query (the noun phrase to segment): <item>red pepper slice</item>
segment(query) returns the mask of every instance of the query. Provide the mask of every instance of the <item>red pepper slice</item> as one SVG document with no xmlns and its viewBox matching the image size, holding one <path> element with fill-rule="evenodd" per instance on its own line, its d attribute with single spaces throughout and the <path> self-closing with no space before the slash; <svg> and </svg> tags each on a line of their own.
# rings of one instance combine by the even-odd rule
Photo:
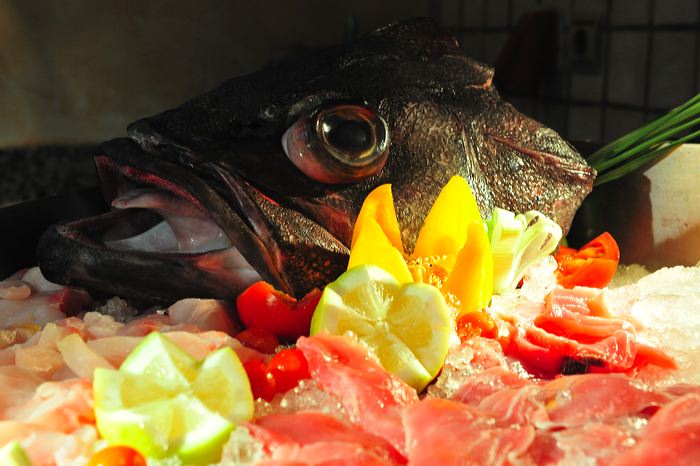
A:
<svg viewBox="0 0 700 466">
<path fill-rule="evenodd" d="M 239 317 L 244 325 L 249 328 L 261 328 L 284 340 L 294 341 L 300 336 L 309 334 L 311 318 L 322 293 L 317 289 L 312 290 L 305 297 L 298 301 L 293 297 L 277 290 L 268 283 L 261 281 L 253 284 L 239 295 L 237 299 L 237 308 Z"/>
<path fill-rule="evenodd" d="M 557 276 L 558 283 L 566 288 L 572 288 L 576 286 L 603 288 L 610 282 L 615 274 L 619 261 L 620 253 L 619 248 L 613 237 L 607 231 L 577 250 L 562 245 L 554 256 L 558 263 Z"/>
</svg>

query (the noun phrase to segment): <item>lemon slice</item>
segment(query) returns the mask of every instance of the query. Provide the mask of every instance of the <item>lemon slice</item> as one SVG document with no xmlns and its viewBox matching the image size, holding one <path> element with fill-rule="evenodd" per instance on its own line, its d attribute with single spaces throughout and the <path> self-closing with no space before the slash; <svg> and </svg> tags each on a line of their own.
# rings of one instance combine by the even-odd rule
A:
<svg viewBox="0 0 700 466">
<path fill-rule="evenodd" d="M 95 370 L 93 384 L 96 423 L 101 436 L 110 443 L 130 446 L 148 457 L 161 458 L 176 456 L 187 464 L 206 464 L 218 461 L 223 446 L 236 424 L 253 417 L 253 401 L 250 385 L 240 360 L 230 348 L 223 348 L 212 353 L 200 363 L 170 340 L 158 333 L 152 333 L 141 342 L 127 358 L 118 371 L 101 368 Z"/>
<path fill-rule="evenodd" d="M 197 360 L 168 338 L 157 332 L 152 332 L 138 344 L 121 364 L 120 371 L 136 375 L 144 375 L 151 381 L 163 386 L 166 390 L 185 390 L 196 375 L 198 368 Z"/>
<path fill-rule="evenodd" d="M 447 354 L 451 331 L 451 319 L 448 307 L 442 294 L 433 286 L 419 283 L 399 283 L 393 275 L 374 265 L 368 264 L 350 269 L 326 287 L 312 319 L 311 334 L 323 331 L 336 335 L 352 332 L 372 350 L 386 370 L 396 375 L 420 392 L 438 373 Z"/>
<path fill-rule="evenodd" d="M 192 384 L 193 393 L 207 408 L 236 423 L 244 421 L 252 418 L 254 409 L 254 401 L 249 381 L 242 364 L 231 348 L 223 348 L 212 353 L 202 362 L 197 375 Z"/>
<path fill-rule="evenodd" d="M 13 441 L 0 448 L 0 464 L 7 466 L 31 466 L 32 464 L 25 451 L 17 441 Z"/>
</svg>

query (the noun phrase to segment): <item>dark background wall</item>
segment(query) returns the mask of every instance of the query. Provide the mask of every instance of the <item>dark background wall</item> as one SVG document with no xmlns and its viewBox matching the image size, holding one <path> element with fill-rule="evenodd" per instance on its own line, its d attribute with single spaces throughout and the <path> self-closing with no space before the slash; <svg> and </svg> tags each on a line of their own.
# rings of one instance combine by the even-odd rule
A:
<svg viewBox="0 0 700 466">
<path fill-rule="evenodd" d="M 527 14 L 549 12 L 554 16 L 552 41 L 555 50 L 551 56 L 537 50 L 519 51 L 525 64 L 544 55 L 549 67 L 538 75 L 535 89 L 512 91 L 505 82 L 499 87 L 520 110 L 541 120 L 571 139 L 610 140 L 695 94 L 700 86 L 698 74 L 700 0 L 363 0 L 348 2 L 313 0 L 262 1 L 114 0 L 68 0 L 57 2 L 34 0 L 0 0 L 0 148 L 32 144 L 93 142 L 120 135 L 129 121 L 175 105 L 211 88 L 227 78 L 252 71 L 273 60 L 339 43 L 393 21 L 414 16 L 431 16 L 454 32 L 468 55 L 490 64 L 514 58 L 504 55 L 504 48 Z M 500 62 L 496 75 L 523 74 L 522 69 L 505 69 Z"/>
<path fill-rule="evenodd" d="M 431 2 L 427 0 L 405 2 L 401 0 L 334 2 L 319 0 L 209 0 L 203 1 L 181 0 L 73 0 L 53 1 L 31 0 L 0 0 L 0 147 L 21 146 L 28 144 L 94 142 L 121 135 L 128 123 L 136 119 L 176 105 L 215 86 L 229 77 L 254 71 L 270 61 L 340 43 L 390 22 L 409 17 L 430 15 Z"/>
<path fill-rule="evenodd" d="M 416 16 L 430 16 L 454 33 L 467 55 L 496 66 L 496 86 L 513 105 L 574 141 L 610 141 L 699 92 L 700 0 L 358 0 L 350 2 L 311 0 L 246 1 L 242 0 L 62 0 L 0 0 L 0 206 L 94 184 L 91 144 L 124 134 L 127 123 L 176 105 L 212 88 L 229 77 L 254 71 L 270 62 L 341 43 L 388 23 Z"/>
<path fill-rule="evenodd" d="M 555 65 L 542 76 L 537 87 L 526 92 L 514 92 L 507 96 L 520 110 L 546 123 L 571 140 L 610 141 L 700 92 L 698 65 L 700 58 L 700 0 L 442 0 L 441 21 L 453 30 L 468 54 L 487 63 L 496 64 L 513 32 L 517 30 L 525 15 L 550 11 L 556 17 L 555 49 Z"/>
</svg>

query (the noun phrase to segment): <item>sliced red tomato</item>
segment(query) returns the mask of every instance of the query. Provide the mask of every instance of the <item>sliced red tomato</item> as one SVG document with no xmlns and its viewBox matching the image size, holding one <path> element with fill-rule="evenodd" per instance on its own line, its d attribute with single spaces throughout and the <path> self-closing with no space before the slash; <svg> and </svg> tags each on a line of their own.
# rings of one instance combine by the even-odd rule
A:
<svg viewBox="0 0 700 466">
<path fill-rule="evenodd" d="M 248 328 L 237 334 L 235 338 L 241 342 L 244 346 L 266 354 L 273 354 L 280 343 L 276 336 L 269 331 L 259 328 Z"/>
<path fill-rule="evenodd" d="M 275 378 L 267 364 L 258 359 L 251 359 L 244 364 L 244 368 L 248 377 L 251 387 L 252 394 L 254 399 L 262 398 L 267 401 L 271 401 L 277 393 Z"/>
<path fill-rule="evenodd" d="M 252 359 L 243 364 L 250 382 L 252 392 L 255 399 L 261 398 L 267 401 L 271 401 L 277 393 L 284 393 L 298 385 L 300 381 L 310 377 L 308 364 L 302 352 L 295 348 L 287 348 L 274 355 L 268 363 L 258 359 Z"/>
<path fill-rule="evenodd" d="M 258 328 L 263 329 L 273 334 L 278 338 L 290 341 L 294 341 L 300 336 L 309 334 L 311 318 L 322 293 L 317 289 L 313 290 L 300 300 L 277 290 L 267 282 L 260 281 L 252 285 L 237 297 L 237 308 L 239 317 L 244 325 L 249 328 Z"/>
<path fill-rule="evenodd" d="M 146 460 L 139 452 L 132 448 L 125 446 L 111 446 L 101 450 L 91 457 L 88 466 L 146 466 Z"/>
<path fill-rule="evenodd" d="M 276 388 L 279 393 L 284 393 L 298 385 L 301 380 L 306 379 L 310 377 L 308 364 L 301 350 L 294 348 L 282 350 L 272 358 L 268 364 L 276 382 Z"/>
<path fill-rule="evenodd" d="M 498 329 L 494 320 L 489 314 L 483 311 L 478 311 L 476 312 L 470 312 L 459 317 L 456 323 L 456 330 L 461 341 L 479 336 L 487 338 L 495 338 L 498 334 Z"/>
<path fill-rule="evenodd" d="M 601 288 L 605 287 L 612 279 L 618 266 L 620 254 L 619 247 L 610 233 L 605 232 L 579 249 L 561 246 L 554 256 L 558 263 L 557 276 L 558 283 L 567 288 L 578 286 Z"/>
</svg>

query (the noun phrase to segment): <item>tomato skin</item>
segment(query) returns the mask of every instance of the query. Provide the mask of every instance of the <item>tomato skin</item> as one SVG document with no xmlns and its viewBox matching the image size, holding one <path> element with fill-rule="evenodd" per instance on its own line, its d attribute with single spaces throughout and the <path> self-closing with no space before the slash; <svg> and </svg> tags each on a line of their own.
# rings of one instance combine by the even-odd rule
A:
<svg viewBox="0 0 700 466">
<path fill-rule="evenodd" d="M 619 247 L 612 236 L 607 231 L 577 250 L 569 247 L 560 247 L 555 255 L 558 265 L 556 273 L 558 283 L 566 288 L 572 288 L 576 286 L 603 288 L 611 281 L 617 269 L 620 255 Z"/>
<path fill-rule="evenodd" d="M 276 336 L 265 329 L 257 328 L 248 328 L 237 334 L 235 338 L 241 342 L 245 346 L 265 354 L 273 354 L 280 343 Z"/>
<path fill-rule="evenodd" d="M 299 301 L 293 297 L 277 290 L 267 282 L 260 281 L 253 284 L 239 295 L 236 302 L 239 317 L 244 325 L 249 328 L 261 328 L 273 334 L 280 339 L 294 341 L 300 336 L 309 334 L 311 318 L 321 295 L 320 290 L 314 289 Z"/>
<path fill-rule="evenodd" d="M 458 318 L 456 325 L 457 332 L 461 340 L 469 339 L 477 336 L 481 336 L 487 338 L 495 338 L 498 334 L 498 329 L 494 320 L 489 314 L 483 311 L 478 311 L 465 314 Z"/>
<path fill-rule="evenodd" d="M 262 398 L 267 401 L 271 401 L 277 393 L 275 378 L 269 367 L 262 361 L 258 359 L 251 359 L 244 364 L 244 368 L 248 376 L 251 387 L 252 394 L 254 399 Z"/>
<path fill-rule="evenodd" d="M 310 377 L 308 364 L 303 354 L 299 349 L 294 348 L 283 350 L 276 354 L 270 361 L 268 365 L 275 379 L 277 391 L 280 393 L 284 393 L 297 386 L 300 381 Z"/>
<path fill-rule="evenodd" d="M 88 466 L 146 466 L 147 464 L 145 459 L 139 452 L 132 448 L 125 446 L 111 446 L 101 450 L 91 457 Z"/>
</svg>

